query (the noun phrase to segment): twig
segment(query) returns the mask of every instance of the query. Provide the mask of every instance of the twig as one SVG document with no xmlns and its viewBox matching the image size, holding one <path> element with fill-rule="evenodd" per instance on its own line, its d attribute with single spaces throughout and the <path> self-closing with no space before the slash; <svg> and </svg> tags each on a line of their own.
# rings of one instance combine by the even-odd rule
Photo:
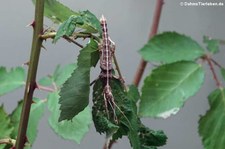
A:
<svg viewBox="0 0 225 149">
<path fill-rule="evenodd" d="M 47 33 L 40 35 L 40 38 L 44 39 L 42 40 L 50 38 L 54 38 L 56 34 L 56 32 L 49 32 L 51 33 Z"/>
<path fill-rule="evenodd" d="M 38 65 L 39 58 L 41 49 L 42 43 L 43 40 L 38 36 L 41 34 L 42 34 L 43 28 L 43 24 L 44 4 L 44 0 L 38 0 L 35 6 L 35 23 L 34 28 L 32 45 L 30 59 L 29 64 L 28 75 L 25 88 L 23 105 L 21 114 L 19 127 L 17 139 L 16 144 L 16 149 L 23 149 L 26 142 L 26 134 L 28 123 L 31 105 L 32 103 L 33 94 L 36 87 L 36 77 Z"/>
<path fill-rule="evenodd" d="M 223 87 L 222 86 L 215 72 L 215 71 L 214 67 L 212 63 L 212 59 L 208 56 L 206 55 L 204 58 L 208 63 L 211 71 L 213 75 L 213 77 L 216 83 L 216 86 L 219 88 Z"/>
<path fill-rule="evenodd" d="M 149 39 L 150 39 L 157 33 L 160 17 L 162 9 L 163 3 L 164 5 L 164 0 L 157 0 L 156 8 L 155 11 L 154 15 L 153 22 L 151 29 L 151 31 L 149 35 Z M 143 74 L 146 66 L 147 64 L 147 62 L 142 59 L 141 59 L 140 63 L 137 69 L 133 82 L 134 85 L 138 86 L 142 77 Z"/>
<path fill-rule="evenodd" d="M 104 144 L 103 149 L 111 149 L 114 143 L 116 143 L 116 141 L 110 141 L 108 145 L 108 146 L 107 148 L 107 143 Z"/>
<path fill-rule="evenodd" d="M 83 48 L 83 45 L 80 44 L 74 40 L 69 37 L 65 36 L 62 37 L 68 41 L 73 43 L 81 48 Z"/>
<path fill-rule="evenodd" d="M 74 36 L 75 39 L 80 38 L 92 38 L 99 42 L 101 40 L 96 36 L 94 35 L 89 33 L 79 32 L 75 32 L 73 36 Z"/>
<path fill-rule="evenodd" d="M 39 36 L 41 37 L 40 38 L 44 39 L 42 40 L 50 38 L 54 38 L 56 34 L 56 32 L 49 32 L 51 33 L 47 33 Z M 67 40 L 69 42 L 71 42 L 75 44 L 81 48 L 83 48 L 83 46 L 74 40 L 69 37 L 65 36 L 62 37 Z"/>
<path fill-rule="evenodd" d="M 49 87 L 43 86 L 39 84 L 36 83 L 36 88 L 44 91 L 50 92 L 54 92 L 56 90 Z"/>
<path fill-rule="evenodd" d="M 5 138 L 7 139 L 0 139 L 0 144 L 8 144 L 14 146 L 15 146 L 16 142 L 16 140 L 9 138 Z"/>
<path fill-rule="evenodd" d="M 218 62 L 211 58 L 210 58 L 213 63 L 220 68 L 223 68 Z"/>
</svg>

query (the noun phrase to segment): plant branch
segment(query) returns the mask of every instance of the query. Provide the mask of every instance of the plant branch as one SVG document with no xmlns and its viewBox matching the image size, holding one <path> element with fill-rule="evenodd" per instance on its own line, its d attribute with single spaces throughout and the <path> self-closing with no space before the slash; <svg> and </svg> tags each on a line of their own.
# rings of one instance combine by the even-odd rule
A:
<svg viewBox="0 0 225 149">
<path fill-rule="evenodd" d="M 157 32 L 159 24 L 161 12 L 162 12 L 162 7 L 164 3 L 164 0 L 157 0 L 156 7 L 154 15 L 153 22 L 151 29 L 151 31 L 149 35 L 149 39 L 151 39 Z M 147 64 L 147 62 L 142 59 L 141 60 L 137 69 L 133 82 L 134 85 L 138 86 L 142 77 Z"/>
<path fill-rule="evenodd" d="M 5 138 L 7 139 L 0 139 L 0 144 L 8 144 L 14 146 L 15 146 L 16 142 L 16 140 L 9 138 Z"/>
<path fill-rule="evenodd" d="M 21 114 L 19 127 L 17 139 L 16 144 L 16 149 L 23 149 L 26 142 L 26 134 L 28 123 L 31 105 L 32 103 L 33 94 L 36 87 L 36 77 L 38 65 L 39 58 L 42 45 L 42 38 L 40 38 L 40 34 L 42 34 L 43 30 L 43 22 L 44 4 L 44 0 L 37 0 L 35 6 L 35 15 L 33 37 L 31 52 L 29 64 L 28 75 L 25 88 L 23 105 Z"/>
<path fill-rule="evenodd" d="M 210 58 L 213 63 L 220 68 L 223 68 L 218 62 L 211 58 Z"/>
<path fill-rule="evenodd" d="M 49 87 L 43 86 L 39 84 L 36 83 L 36 87 L 37 89 L 49 92 L 54 92 L 55 90 Z"/>
<path fill-rule="evenodd" d="M 215 72 L 215 71 L 214 67 L 212 63 L 212 59 L 208 56 L 207 55 L 203 58 L 208 62 L 208 64 L 213 75 L 213 77 L 216 83 L 216 85 L 218 88 L 222 87 L 222 86 Z"/>
<path fill-rule="evenodd" d="M 69 42 L 71 42 L 78 46 L 78 47 L 83 48 L 83 45 L 80 44 L 74 40 L 69 37 L 65 36 L 62 37 L 67 40 Z"/>
<path fill-rule="evenodd" d="M 39 36 L 43 39 L 54 38 L 56 36 L 56 32 L 52 32 L 48 33 L 41 35 Z M 83 48 L 83 45 L 80 44 L 74 40 L 69 37 L 65 36 L 62 37 L 67 40 L 69 42 L 71 42 L 75 44 L 81 48 Z"/>
</svg>

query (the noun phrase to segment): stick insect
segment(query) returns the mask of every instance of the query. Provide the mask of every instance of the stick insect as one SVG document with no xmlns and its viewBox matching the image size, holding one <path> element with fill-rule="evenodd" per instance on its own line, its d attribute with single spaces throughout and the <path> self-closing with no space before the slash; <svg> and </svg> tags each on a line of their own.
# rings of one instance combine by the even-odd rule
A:
<svg viewBox="0 0 225 149">
<path fill-rule="evenodd" d="M 102 81 L 103 85 L 103 94 L 106 111 L 108 117 L 109 119 L 109 107 L 113 112 L 113 117 L 115 122 L 118 123 L 118 120 L 116 115 L 115 108 L 116 108 L 122 113 L 123 113 L 120 109 L 116 104 L 113 96 L 112 91 L 110 84 L 110 80 L 114 77 L 120 80 L 125 87 L 124 82 L 120 73 L 118 65 L 116 59 L 114 55 L 115 49 L 115 44 L 110 38 L 108 34 L 108 32 L 107 23 L 105 18 L 102 14 L 102 16 L 100 19 L 100 21 L 102 29 L 102 40 L 98 47 L 100 52 L 100 65 L 101 71 L 99 77 Z M 116 68 L 119 74 L 119 78 L 114 76 L 113 75 L 113 59 L 116 65 Z"/>
</svg>

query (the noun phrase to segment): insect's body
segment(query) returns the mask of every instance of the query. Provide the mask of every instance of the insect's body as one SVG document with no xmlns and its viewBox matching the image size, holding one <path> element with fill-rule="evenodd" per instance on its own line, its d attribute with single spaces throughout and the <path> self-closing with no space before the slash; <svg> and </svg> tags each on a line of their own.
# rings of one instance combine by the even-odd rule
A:
<svg viewBox="0 0 225 149">
<path fill-rule="evenodd" d="M 109 113 L 108 104 L 112 110 L 114 114 L 114 118 L 117 122 L 117 120 L 115 112 L 115 104 L 114 99 L 110 85 L 110 80 L 112 79 L 113 75 L 112 73 L 113 69 L 112 61 L 115 48 L 115 44 L 111 41 L 108 35 L 108 32 L 106 20 L 103 15 L 100 20 L 102 28 L 102 41 L 100 45 L 99 44 L 100 56 L 100 66 L 101 70 L 100 77 L 102 79 L 104 88 L 103 93 L 105 103 L 106 111 L 109 118 Z"/>
</svg>

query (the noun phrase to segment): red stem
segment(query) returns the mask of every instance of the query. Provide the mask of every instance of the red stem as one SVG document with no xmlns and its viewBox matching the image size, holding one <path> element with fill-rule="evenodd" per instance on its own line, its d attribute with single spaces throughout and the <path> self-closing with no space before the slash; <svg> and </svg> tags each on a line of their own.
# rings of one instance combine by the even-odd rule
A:
<svg viewBox="0 0 225 149">
<path fill-rule="evenodd" d="M 220 68 L 223 68 L 218 62 L 211 58 L 210 58 L 213 63 Z"/>
<path fill-rule="evenodd" d="M 55 90 L 49 87 L 43 86 L 39 84 L 36 83 L 36 87 L 37 89 L 49 92 L 54 92 Z"/>
<path fill-rule="evenodd" d="M 209 56 L 205 56 L 205 60 L 207 61 L 211 71 L 213 75 L 213 77 L 216 83 L 216 85 L 218 88 L 222 87 L 222 86 L 215 72 L 214 65 L 213 67 L 212 61 L 214 62 L 216 61 L 213 61 Z"/>
<path fill-rule="evenodd" d="M 164 3 L 164 0 L 157 0 L 156 7 L 155 11 L 152 25 L 150 34 L 149 35 L 149 39 L 151 39 L 157 32 L 159 24 L 159 22 L 162 10 L 162 7 Z M 134 85 L 138 86 L 142 77 L 147 64 L 147 62 L 142 59 L 141 59 L 140 63 L 137 69 L 133 82 Z"/>
</svg>

